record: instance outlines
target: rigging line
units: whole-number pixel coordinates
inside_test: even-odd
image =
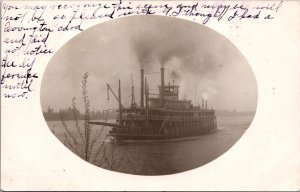
[[[149,75],[153,74],[157,74],[161,72],[146,72],[143,74],[148,74]]]

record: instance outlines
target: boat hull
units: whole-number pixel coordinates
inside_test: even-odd
[[[113,137],[115,140],[124,141],[165,141],[184,140],[191,139],[200,137],[200,136],[213,133],[217,131],[216,127],[215,129],[207,130],[197,134],[181,135],[162,135],[144,134],[125,133],[121,133],[111,132],[110,131],[109,136]]]

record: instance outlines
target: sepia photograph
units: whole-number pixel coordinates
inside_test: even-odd
[[[256,79],[248,62],[238,48],[224,36],[208,27],[194,22],[176,18],[146,15],[148,16],[133,16],[117,19],[99,24],[91,27],[71,39],[56,52],[48,64],[43,75],[40,93],[41,109],[50,132],[67,148],[83,160],[100,168],[116,172],[137,175],[170,175],[192,170],[210,163],[225,153],[240,139],[250,126],[255,116],[258,96]]]

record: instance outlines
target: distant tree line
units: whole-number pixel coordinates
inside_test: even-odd
[[[43,111],[43,114],[46,121],[58,121],[62,119],[66,121],[71,120],[75,120],[75,115],[78,121],[79,120],[84,120],[84,114],[82,113],[77,109],[74,110],[76,111],[75,113],[71,106],[65,109],[60,109],[56,112],[54,109],[49,106],[48,105],[47,111]],[[113,110],[105,110],[101,112],[102,111],[94,111],[94,110],[90,112],[90,116],[91,120],[113,119],[116,119],[117,115],[117,112]]]
[[[241,111],[239,112],[235,110],[230,111],[226,110],[215,110],[216,115],[219,116],[235,116],[239,115],[240,116],[255,115],[255,111]]]

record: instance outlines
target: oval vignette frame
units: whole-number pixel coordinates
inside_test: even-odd
[[[68,148],[83,159],[99,167],[118,172],[139,175],[163,175],[179,173],[197,168],[210,162],[223,154],[234,145],[250,125],[255,115],[257,104],[257,82],[249,64],[236,47],[222,35],[205,26],[186,20],[161,16],[130,16],[98,24],[84,31],[70,40],[57,51],[50,61],[44,74],[41,89],[41,105],[45,119],[52,133]],[[145,117],[139,122],[131,121],[126,122],[127,114],[122,113],[122,126],[127,133],[143,133],[147,139],[143,139],[132,137],[125,141],[113,139],[109,134],[112,124],[120,125],[118,109],[120,105],[118,101],[118,78],[121,83],[121,108],[135,108],[133,115]],[[146,135],[157,135],[162,133],[169,134],[168,138],[159,141],[155,138]],[[213,125],[212,116],[216,115],[217,129],[208,133],[202,130],[210,129]],[[169,90],[163,97],[163,108],[159,103],[162,97],[158,86]],[[139,108],[144,109],[149,102],[148,115],[148,120]],[[106,122],[105,126],[88,124],[88,121]],[[148,102],[141,102],[141,97],[149,97]],[[149,94],[140,94],[142,89],[148,90]],[[141,69],[144,69],[144,75],[147,79],[142,78]],[[151,120],[154,116],[162,121]],[[146,121],[148,129],[144,129]],[[164,68],[163,75],[160,68]]]

